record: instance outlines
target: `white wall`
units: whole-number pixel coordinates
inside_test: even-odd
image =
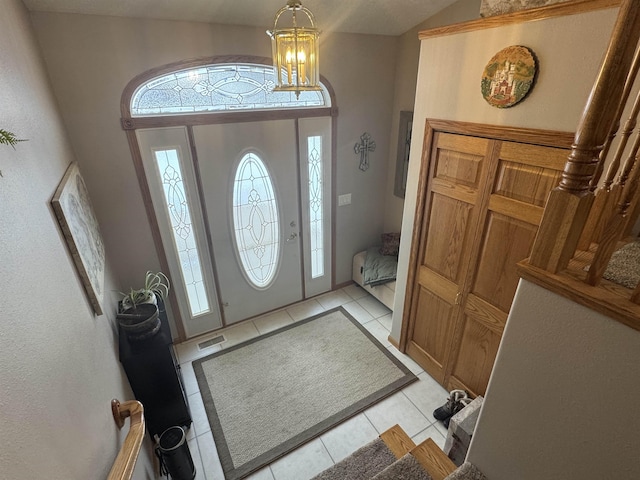
[[[550,480],[618,478],[623,479],[640,478],[637,435],[640,423],[633,401],[640,393],[640,333],[602,315],[525,281],[521,281],[509,316],[468,459],[479,466],[490,480]],[[571,131],[575,129],[607,46],[617,9],[601,11],[430,39],[422,42],[415,110],[415,132],[423,131],[426,117],[502,125]],[[523,103],[511,109],[501,110],[487,106],[480,93],[480,76],[486,62],[497,51],[511,44],[526,45],[534,50],[540,62],[540,73],[534,90]],[[408,190],[405,205],[392,337],[399,338],[409,256],[423,135],[415,133],[413,137]]]
[[[404,199],[394,195],[397,154],[397,147],[400,111],[413,111],[415,99],[420,48],[419,32],[426,29],[462,22],[478,18],[480,6],[480,0],[459,0],[400,36],[397,50],[394,95],[393,115],[391,123],[390,148],[388,156],[384,228],[384,232],[399,232],[401,229],[404,203]]]
[[[120,98],[125,85],[135,76],[151,68],[177,61],[205,56],[232,54],[255,55],[269,57],[271,53],[270,41],[263,28],[227,26],[190,22],[180,22],[66,14],[34,13],[32,17],[48,70],[74,150],[86,172],[87,182],[95,196],[97,214],[104,226],[106,246],[118,254],[114,264],[115,273],[123,288],[137,282],[145,271],[159,266],[124,131],[120,128]],[[392,108],[396,37],[330,33],[321,36],[321,72],[334,87],[339,108],[337,144],[337,194],[352,193],[352,205],[337,208],[337,283],[350,280],[352,255],[370,244],[382,230],[385,197],[378,193],[384,191],[386,178],[386,154],[389,150],[389,122]],[[352,148],[364,131],[370,132],[378,148],[371,156],[371,168],[363,173],[358,168],[358,158]]]
[[[422,40],[416,97],[408,183],[403,216],[402,233],[391,336],[398,340],[400,336],[412,233],[425,123],[426,118],[445,119],[499,125],[569,131],[574,132],[601,63],[618,9],[609,9],[574,15],[426,39]],[[509,109],[500,109],[489,106],[480,94],[480,79],[485,65],[494,54],[509,45],[523,45],[533,49],[539,61],[539,72],[534,89],[523,102]]]
[[[521,281],[507,324],[476,430],[467,458],[475,464],[492,480],[640,479],[638,436],[640,422],[634,400],[640,396],[640,332],[526,281]]]
[[[123,434],[117,430],[111,414],[110,401],[115,397],[125,401],[133,397],[119,364],[112,308],[115,301],[111,296],[112,276],[107,272],[106,315],[95,318],[49,202],[74,155],[58,112],[26,10],[20,0],[5,0],[0,17],[0,128],[7,129],[28,140],[15,148],[0,145],[0,286],[0,422],[3,439],[0,451],[0,477],[12,480],[49,478],[77,480],[105,478],[119,449]],[[136,470],[136,479],[152,478],[150,459],[146,447]]]

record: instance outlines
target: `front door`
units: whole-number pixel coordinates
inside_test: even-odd
[[[218,285],[225,322],[229,324],[299,301],[303,298],[304,274],[302,268],[300,192],[295,120],[270,121],[198,126],[193,129],[203,201],[205,219],[209,226],[218,279]]]

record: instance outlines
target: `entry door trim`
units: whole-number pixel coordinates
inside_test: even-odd
[[[198,200],[203,219],[208,218],[207,206],[202,194],[203,190],[203,186],[199,161],[195,144],[195,139],[193,131],[193,126],[189,125],[187,128],[188,139],[193,163]],[[223,303],[221,295],[218,271],[216,263],[216,258],[214,253],[212,237],[209,222],[204,221],[204,229],[209,256],[211,260],[212,271],[216,287],[215,290],[215,298],[218,306],[223,329],[227,325],[224,308],[219,308]]]
[[[161,73],[166,73],[197,65],[216,63],[239,62],[271,64],[271,58],[247,55],[243,56],[222,55],[176,62],[153,68],[133,78],[124,89],[120,103],[121,125],[126,136],[144,205],[160,267],[163,272],[170,272],[166,254],[153,208],[148,181],[144,169],[140,148],[135,131],[140,128],[153,128],[171,126],[187,126],[189,136],[192,132],[191,126],[219,123],[234,123],[246,121],[258,121],[276,119],[292,119],[325,116],[331,116],[331,162],[332,168],[331,187],[332,191],[331,206],[332,224],[331,243],[332,247],[331,288],[336,287],[336,220],[335,216],[337,201],[335,193],[337,189],[336,163],[337,155],[337,119],[339,111],[335,91],[326,77],[319,75],[328,92],[331,100],[331,108],[245,112],[222,114],[207,114],[148,117],[135,119],[131,116],[130,107],[131,98],[136,88],[147,80]],[[175,291],[169,290],[169,302],[176,330],[175,342],[181,342],[187,338]],[[190,145],[194,144],[189,137]]]

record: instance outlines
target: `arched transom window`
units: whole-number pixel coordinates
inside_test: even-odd
[[[330,97],[325,87],[320,91],[302,91],[297,99],[294,92],[273,92],[275,84],[275,71],[272,66],[256,64],[235,63],[233,64],[223,63],[196,67],[177,71],[156,77],[139,86],[132,95],[130,107],[132,117],[167,115],[250,110],[265,110],[299,108],[314,108],[330,106]]]

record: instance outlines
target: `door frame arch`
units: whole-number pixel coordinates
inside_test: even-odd
[[[124,88],[120,104],[122,128],[125,132],[130,150],[154,244],[162,270],[169,275],[169,265],[152,202],[148,181],[143,165],[142,155],[135,130],[141,129],[180,126],[186,127],[198,184],[198,198],[201,208],[205,209],[204,200],[200,194],[202,188],[192,127],[199,125],[293,119],[297,122],[299,118],[322,117],[331,117],[331,211],[331,290],[335,288],[336,239],[335,226],[337,176],[336,171],[337,146],[336,142],[338,110],[334,88],[322,74],[320,78],[328,93],[331,101],[330,107],[294,108],[296,109],[210,112],[137,117],[132,116],[130,106],[133,95],[137,88],[155,77],[186,69],[215,64],[246,63],[264,65],[272,65],[272,60],[266,57],[243,55],[218,55],[174,62],[147,70],[133,78]],[[179,340],[187,339],[176,295],[173,289],[169,293],[169,299]],[[206,234],[209,251],[212,259],[215,282],[218,284],[217,271],[213,254],[213,247],[210,233],[207,228]],[[221,304],[220,291],[216,288],[216,301]],[[223,327],[227,325],[223,317]]]

